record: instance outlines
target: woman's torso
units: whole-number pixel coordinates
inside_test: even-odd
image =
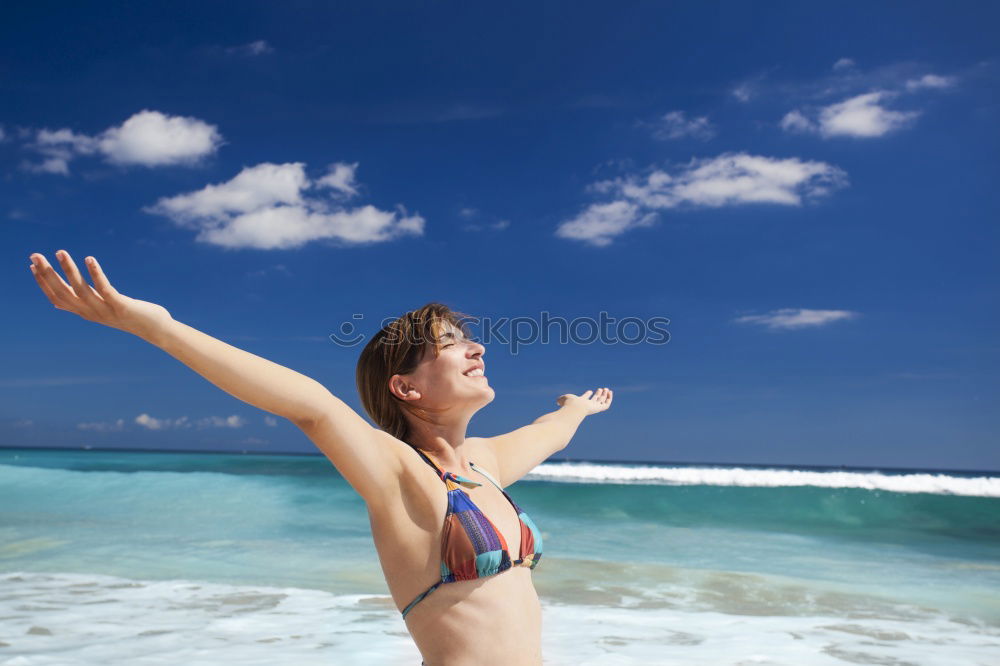
[[[404,620],[428,666],[456,666],[466,663],[487,666],[494,663],[513,666],[541,664],[541,610],[528,567],[515,567],[493,576],[443,584],[416,605]],[[399,456],[401,472],[398,492],[387,491],[388,501],[368,508],[374,541],[393,600],[400,610],[441,577],[441,539],[448,502],[446,485],[431,467],[408,445],[386,434],[382,440]],[[463,490],[503,535],[513,560],[520,551],[521,527],[515,508],[499,489],[474,470],[444,470],[483,482],[481,486]],[[467,458],[497,479],[497,464],[484,440],[469,437],[464,444]]]

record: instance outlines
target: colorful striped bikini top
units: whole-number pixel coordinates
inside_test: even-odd
[[[441,579],[415,598],[401,613],[404,618],[413,607],[442,584],[491,576],[507,570],[514,566],[525,566],[534,569],[541,557],[543,544],[541,534],[531,519],[487,472],[470,461],[470,467],[485,477],[497,487],[514,507],[520,522],[520,557],[512,562],[504,536],[476,506],[462,487],[473,488],[483,484],[453,473],[444,471],[423,452],[411,446],[438,474],[447,487],[448,503],[443,529],[441,549]]]

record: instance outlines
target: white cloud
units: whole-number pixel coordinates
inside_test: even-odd
[[[931,89],[940,90],[954,86],[961,80],[978,78],[982,74],[974,69],[968,69],[953,76],[926,73],[924,66],[909,62],[892,62],[872,68],[859,68],[853,59],[845,57],[836,60],[831,70],[820,72],[819,76],[788,80],[772,79],[769,71],[740,82],[731,93],[742,102],[748,102],[752,96],[755,100],[789,100],[788,109],[797,108],[797,115],[788,114],[782,126],[791,131],[824,132],[819,109],[826,105],[831,116],[825,135],[880,136],[878,132],[887,127],[891,130],[912,117],[909,112],[886,109],[886,101],[892,96]],[[857,119],[842,131],[836,122],[838,114],[851,114],[867,116],[868,121]],[[839,100],[842,107],[830,104]],[[798,118],[807,121],[795,123]],[[864,96],[874,94],[880,98]]]
[[[458,216],[470,221],[462,225],[462,230],[472,232],[495,231],[501,231],[510,227],[510,221],[506,219],[494,219],[494,221],[487,221],[489,217],[483,215],[479,209],[472,207],[463,207],[458,210]]]
[[[76,134],[71,129],[62,129],[53,131],[44,129],[38,131],[36,137],[36,145],[44,147],[59,147],[83,154],[91,154],[97,150],[97,144],[94,138],[81,134]]]
[[[786,131],[797,132],[808,132],[815,131],[816,128],[814,123],[798,110],[794,110],[787,113],[782,119],[779,126]]]
[[[77,424],[77,428],[82,430],[98,432],[107,432],[120,431],[124,430],[124,419],[119,419],[112,423],[101,422],[79,423]]]
[[[303,191],[315,186],[317,190],[332,188],[331,182],[310,182],[302,163],[262,164],[245,168],[229,182],[208,186],[198,191],[161,199],[145,211],[166,216],[182,226],[198,230],[197,241],[233,248],[286,249],[299,247],[311,241],[329,239],[356,244],[387,241],[406,235],[422,235],[425,220],[418,215],[409,216],[401,205],[397,212],[381,211],[370,205],[349,209],[341,208],[336,200],[304,196]],[[345,171],[335,169],[320,181],[335,176],[339,194],[345,194],[344,186],[353,188],[354,165],[348,165],[351,178],[345,179]]]
[[[896,95],[883,90],[856,96],[845,101],[831,105],[822,109],[819,117],[820,133],[825,137],[838,136],[877,137],[905,126],[920,115],[919,111],[903,112],[890,110],[879,104],[883,100]]]
[[[857,95],[846,100],[823,107],[819,111],[816,119],[809,119],[801,110],[795,110],[785,115],[780,124],[785,131],[815,132],[824,138],[847,136],[863,138],[880,137],[892,131],[907,127],[920,115],[920,111],[895,111],[884,107],[884,101],[897,97],[898,93],[883,90]]]
[[[193,117],[168,116],[156,111],[144,110],[127,119],[121,126],[109,128],[97,140],[98,148],[112,164],[157,166],[195,163],[204,157],[215,152],[223,140],[216,127]]]
[[[753,97],[754,93],[752,86],[748,83],[742,83],[733,88],[732,93],[740,102],[746,103]]]
[[[159,419],[152,417],[145,412],[135,418],[134,422],[150,430],[161,430],[173,428],[180,428],[191,427],[187,416],[183,416],[176,419]]]
[[[265,40],[257,40],[247,44],[226,48],[226,53],[231,55],[250,56],[256,56],[274,52],[274,48]]]
[[[237,415],[232,415],[228,417],[209,416],[198,420],[196,424],[199,428],[208,427],[216,427],[239,428],[245,425],[245,420],[241,417]]]
[[[600,247],[609,245],[615,237],[631,229],[652,224],[656,214],[649,213],[643,214],[638,204],[620,200],[607,203],[591,205],[576,217],[561,224],[555,233],[558,237],[581,241]]]
[[[576,217],[561,224],[555,234],[560,237],[583,241],[598,246],[606,246],[617,236],[633,228],[652,225],[656,211],[684,206],[701,207],[716,207],[758,203],[801,205],[803,199],[822,196],[847,185],[847,174],[838,167],[818,161],[802,161],[796,158],[772,158],[741,153],[726,153],[714,158],[694,159],[674,175],[658,169],[644,176],[633,175],[596,183],[590,186],[591,191],[610,194],[616,199],[610,202],[593,204]]]
[[[28,146],[43,157],[42,161],[37,163],[26,162],[21,164],[23,169],[37,173],[47,173],[63,175],[69,175],[69,162],[78,154],[91,154],[97,150],[95,139],[82,134],[77,134],[66,128],[54,131],[45,129],[40,130],[36,133],[34,142]]]
[[[671,111],[663,116],[653,127],[653,134],[655,138],[666,140],[680,139],[688,136],[704,140],[712,138],[715,134],[715,130],[709,121],[707,117],[686,118],[683,111]]]
[[[763,315],[749,315],[738,317],[734,321],[738,323],[743,323],[761,325],[773,330],[784,329],[796,329],[823,326],[837,321],[851,319],[857,317],[860,313],[844,310],[817,310],[797,308],[785,308],[772,311]]]
[[[136,423],[150,430],[163,430],[175,428],[188,428],[193,426],[186,415],[175,419],[158,419],[144,413],[135,418]],[[227,417],[211,416],[199,419],[193,424],[199,428],[214,427],[239,428],[245,425],[245,420],[236,414]],[[120,418],[118,424],[120,425],[124,423]]]
[[[298,247],[310,241],[328,238],[356,244],[387,241],[406,234],[422,234],[424,220],[418,216],[408,217],[393,212],[381,211],[369,204],[355,209],[330,212],[317,212],[303,206],[279,206],[258,210],[235,217],[222,226],[201,231],[197,239],[209,243],[229,247],[251,247],[259,249],[285,249]]]
[[[351,164],[338,162],[333,164],[328,167],[328,174],[316,181],[317,187],[327,187],[337,192],[346,197],[352,197],[358,194],[356,179],[356,170],[359,165],[357,162]]]
[[[35,173],[46,173],[62,175],[69,175],[68,163],[72,158],[72,154],[68,151],[62,150],[60,151],[48,151],[41,162],[34,163],[25,161],[21,163],[21,169]]]
[[[917,79],[911,79],[905,82],[905,86],[908,91],[912,91],[929,88],[936,89],[948,88],[954,85],[956,81],[955,77],[942,76],[931,74],[927,74]]]
[[[274,427],[278,425],[278,422],[276,418],[272,416],[264,416],[264,421],[266,425],[270,427]]]
[[[730,92],[740,103],[746,103],[755,98],[761,97],[763,91],[766,87],[766,81],[769,75],[769,71],[762,71],[739,83],[732,88]]]
[[[68,175],[70,161],[80,155],[100,154],[106,161],[121,165],[161,166],[182,164],[191,165],[217,150],[223,140],[216,127],[195,118],[165,115],[157,111],[143,110],[127,119],[122,125],[110,128],[95,136],[78,134],[67,128],[56,130],[41,129],[35,133],[34,140],[26,146],[42,156],[42,162],[21,164],[23,169],[34,172]]]
[[[161,199],[147,211],[167,216],[179,223],[200,223],[206,220],[225,222],[235,214],[245,213],[281,204],[299,205],[303,202],[301,191],[310,185],[302,163],[289,163],[283,164],[263,163],[252,167],[246,167],[230,181],[216,185],[209,185],[198,191]]]

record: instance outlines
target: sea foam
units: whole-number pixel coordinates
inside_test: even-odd
[[[232,663],[247,666],[269,666],[273,664],[322,665],[418,664],[421,658],[394,606],[386,595],[342,595],[297,588],[213,584],[186,580],[146,581],[88,574],[45,574],[20,572],[0,575],[0,666],[214,666]],[[640,664],[683,664],[693,666],[841,666],[845,663],[957,666],[989,663],[1000,648],[1000,630],[994,626],[952,620],[946,615],[917,608],[902,609],[891,617],[839,617],[823,615],[739,615],[674,609],[543,603],[543,652],[545,663],[596,666]]]
[[[946,474],[912,473],[891,474],[878,472],[840,471],[818,471],[729,467],[682,467],[580,463],[542,463],[525,478],[552,481],[599,483],[640,483],[656,485],[698,485],[754,487],[791,487],[852,488],[907,493],[926,493],[998,498],[1000,494],[1000,477],[983,476],[965,477]]]

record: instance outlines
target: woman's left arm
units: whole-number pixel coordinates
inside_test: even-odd
[[[497,469],[502,486],[508,486],[521,478],[552,455],[567,446],[585,417],[609,409],[614,392],[607,388],[600,388],[595,391],[589,390],[580,395],[566,394],[558,398],[559,409],[541,416],[532,423],[505,434],[484,439],[491,449],[497,462]]]
[[[221,389],[240,400],[271,413],[287,418],[297,425],[315,420],[329,402],[329,391],[319,382],[300,373],[224,342],[174,319],[164,306],[126,296],[115,289],[94,257],[87,257],[85,262],[95,286],[90,286],[69,254],[61,249],[56,255],[69,281],[63,280],[41,253],[32,253],[31,271],[40,287],[56,309],[71,312],[89,321],[128,332],[160,348]],[[357,421],[367,425],[359,416]]]

